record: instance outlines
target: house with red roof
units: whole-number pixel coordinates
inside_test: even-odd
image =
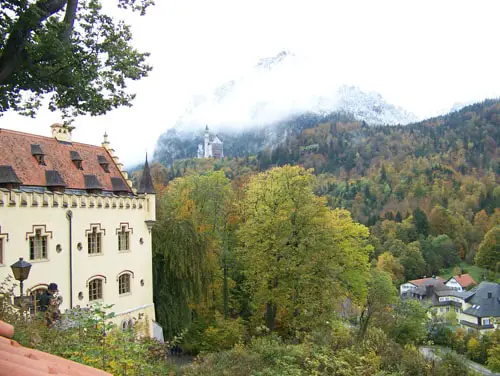
[[[24,294],[29,297],[32,312],[39,311],[39,299],[50,283],[56,283],[62,300],[61,311],[78,307],[84,308],[95,304],[112,305],[116,323],[123,328],[131,327],[139,319],[148,321],[150,333],[158,332],[153,301],[152,254],[151,229],[155,221],[155,193],[147,159],[138,189],[133,188],[132,183],[105,135],[101,145],[88,145],[72,140],[71,128],[61,124],[53,124],[51,128],[52,138],[4,129],[0,129],[0,282],[12,274],[10,266],[21,258],[32,265],[28,279],[24,281]]]
[[[446,289],[445,282],[441,277],[436,277],[432,276],[434,277],[411,280],[401,285],[400,286],[400,296],[403,298],[415,298],[421,300],[427,298],[432,297],[432,293],[439,290]]]
[[[470,274],[460,274],[450,278],[446,281],[445,285],[454,290],[461,292],[467,290],[476,285],[477,285],[477,283],[472,277]]]

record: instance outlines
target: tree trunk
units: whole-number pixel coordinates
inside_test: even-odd
[[[31,33],[41,27],[42,22],[50,16],[63,8],[68,0],[39,0],[28,8],[25,12],[21,14],[13,26],[5,46],[1,52],[0,61],[0,85],[5,83],[10,76],[21,67],[23,63],[27,61],[27,56],[25,52],[26,43],[29,38]],[[76,8],[73,9],[76,13]]]

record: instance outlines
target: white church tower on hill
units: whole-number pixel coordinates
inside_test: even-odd
[[[218,135],[211,139],[209,131],[208,124],[205,129],[204,138],[204,145],[200,144],[198,146],[198,158],[214,158],[219,159],[223,158],[223,142],[219,139]]]

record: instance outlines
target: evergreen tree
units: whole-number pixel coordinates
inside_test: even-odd
[[[429,235],[429,224],[427,216],[424,211],[422,211],[418,206],[413,212],[413,223],[416,229],[417,233],[426,237]]]

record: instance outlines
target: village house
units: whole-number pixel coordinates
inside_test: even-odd
[[[459,291],[465,291],[470,288],[477,284],[470,274],[460,274],[450,278],[446,281],[445,285],[454,290]]]
[[[481,282],[480,284],[468,291],[459,291],[451,289],[444,291],[440,291],[436,293],[437,301],[433,308],[434,312],[439,316],[447,313],[453,310],[457,314],[457,318],[459,326],[466,329],[470,332],[476,332],[483,333],[497,329],[500,318],[500,284],[489,282]]]
[[[10,266],[21,258],[33,265],[28,278],[24,283],[24,293],[31,297],[31,311],[37,312],[37,299],[51,282],[55,282],[63,299],[61,310],[89,306],[95,303],[112,304],[112,310],[116,315],[115,322],[123,328],[131,327],[137,319],[146,320],[150,335],[161,331],[156,324],[153,297],[151,229],[155,221],[155,194],[147,160],[138,190],[134,190],[131,182],[105,136],[101,147],[71,141],[71,128],[55,123],[51,126],[53,138],[0,129],[0,278],[2,282],[11,272]]]
[[[424,278],[420,279],[412,280],[400,285],[400,294],[401,298],[412,298],[416,299],[421,300],[432,298],[434,292],[446,289],[448,288],[445,285],[445,280],[439,277],[431,277],[429,278]]]

